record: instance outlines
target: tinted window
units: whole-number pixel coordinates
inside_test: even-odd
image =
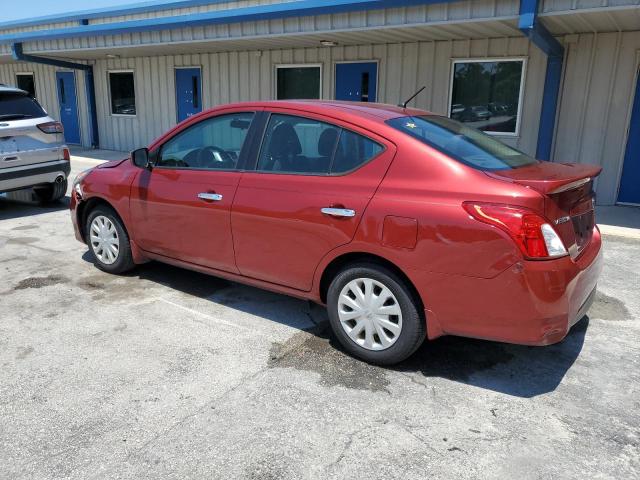
[[[253,113],[238,113],[215,117],[201,121],[175,136],[163,145],[156,166],[171,168],[182,168],[228,170],[237,168],[241,151],[254,115]]]
[[[31,74],[17,74],[16,77],[17,83],[17,87],[28,92],[31,97],[35,97],[35,85],[34,76]]]
[[[277,67],[276,71],[277,79],[277,99],[281,100],[292,99],[320,99],[320,84],[321,68],[318,66],[301,66],[299,67]]]
[[[38,118],[46,116],[46,112],[39,105],[36,100],[22,93],[4,92],[6,93],[0,93],[0,120],[8,120],[13,119],[15,120],[27,118]]]
[[[380,145],[367,138],[337,126],[316,120],[295,116],[272,114],[264,138],[258,163],[258,170],[271,172],[317,174],[343,173],[354,169],[384,150]]]
[[[431,146],[453,158],[480,170],[495,170],[516,168],[527,165],[538,163],[538,161],[486,134],[480,131],[466,126],[459,122],[443,117],[430,115],[415,117],[401,117],[386,121],[389,125]]]
[[[136,115],[136,104],[135,93],[134,76],[133,72],[109,72],[109,80],[111,100],[111,110],[112,114],[127,115]]]
[[[344,173],[354,169],[365,163],[383,151],[383,147],[379,144],[368,138],[353,132],[346,130],[342,130],[330,173]]]
[[[450,112],[450,117],[484,131],[507,133],[516,133],[517,117],[519,113],[519,104],[523,67],[523,61],[503,61],[493,62],[475,61],[473,62],[455,62],[454,67]]]

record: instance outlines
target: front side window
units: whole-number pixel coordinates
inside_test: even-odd
[[[272,114],[265,133],[257,167],[259,171],[316,175],[339,174],[350,171],[362,165],[383,151],[383,147],[372,140],[338,126],[312,119],[288,115]]]
[[[239,113],[224,115],[203,120],[180,133],[166,142],[162,147],[155,166],[167,168],[179,168],[217,170],[232,170],[237,168],[241,152],[254,116],[252,112]]]
[[[474,128],[470,128],[459,122],[445,117],[433,115],[425,115],[414,117],[408,116],[395,118],[387,121],[389,125],[463,163],[480,170],[495,170],[512,169],[537,163],[538,161],[486,134]]]
[[[17,74],[16,79],[17,87],[29,93],[30,96],[35,98],[36,96],[34,74]]]
[[[276,97],[278,100],[299,99],[321,99],[321,65],[295,65],[293,66],[277,66],[276,71],[276,80],[277,88]]]
[[[476,61],[454,62],[451,101],[449,112],[450,118],[460,121],[480,130],[487,132],[507,134],[516,134],[520,112],[520,96],[524,65],[524,60],[512,60],[508,61]]]
[[[109,82],[111,101],[111,113],[115,115],[128,115],[132,116],[136,115],[136,102],[135,93],[134,72],[109,72]]]

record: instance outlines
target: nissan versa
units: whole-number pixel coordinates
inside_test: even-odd
[[[77,238],[87,244],[98,268],[117,274],[152,259],[326,304],[333,332],[348,352],[374,364],[393,364],[410,356],[424,340],[450,334],[529,345],[547,345],[560,341],[584,314],[592,301],[602,266],[601,237],[594,218],[593,183],[600,167],[538,161],[486,135],[448,118],[422,111],[385,105],[314,101],[273,102],[226,105],[192,116],[146,148],[134,151],[130,159],[103,164],[78,176],[73,185],[71,212]]]

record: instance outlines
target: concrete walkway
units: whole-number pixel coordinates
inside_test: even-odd
[[[112,150],[98,149],[89,149],[81,147],[72,147],[70,149],[72,160],[78,160],[86,162],[90,162],[101,163],[105,161],[118,160],[129,157],[129,152],[125,152]]]

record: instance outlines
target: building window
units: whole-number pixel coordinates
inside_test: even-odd
[[[523,59],[516,60],[476,60],[454,61],[453,68],[449,117],[489,133],[508,135],[518,135],[521,111],[521,102],[525,63]]]
[[[28,92],[31,97],[35,98],[36,96],[34,75],[31,73],[16,73],[16,81],[17,87],[23,90]]]
[[[278,65],[276,68],[276,82],[277,86],[276,97],[279,100],[294,99],[321,99],[321,65],[317,65]]]
[[[131,70],[124,72],[109,72],[109,84],[111,104],[111,113],[115,115],[119,115],[136,116],[136,111],[134,73]]]

